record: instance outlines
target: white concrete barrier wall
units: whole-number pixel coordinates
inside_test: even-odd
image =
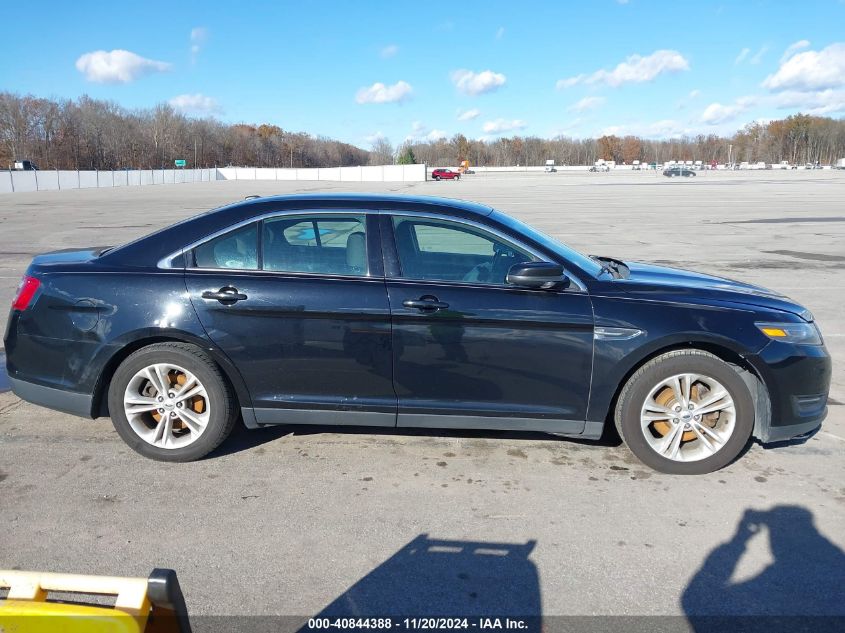
[[[54,171],[44,171],[40,172],[36,172],[37,182],[37,189],[40,191],[59,190],[59,180],[58,173]]]
[[[166,184],[176,184],[225,180],[295,180],[349,182],[410,182],[426,180],[426,165],[385,165],[320,168],[269,168],[237,167],[198,169],[169,169],[105,171],[81,170],[1,171],[0,176],[0,193],[55,190],[85,188],[103,188]]]
[[[72,189],[79,188],[79,174],[77,171],[63,170],[58,171],[59,177],[59,189]]]
[[[310,168],[263,168],[233,167],[217,168],[216,176],[211,179],[224,180],[282,180],[354,182],[408,182],[425,180],[427,171],[425,165],[415,165],[356,166],[348,167]]]

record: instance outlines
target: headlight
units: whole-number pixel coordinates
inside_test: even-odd
[[[769,338],[774,340],[796,344],[811,345],[822,345],[822,340],[819,331],[813,323],[764,323],[758,322],[754,324],[761,332]]]

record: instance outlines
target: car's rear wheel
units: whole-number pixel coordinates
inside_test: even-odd
[[[754,407],[750,392],[740,374],[730,365],[708,352],[692,349],[669,352],[651,360],[634,373],[620,392],[615,413],[617,429],[629,448],[641,461],[658,471],[673,474],[703,474],[720,469],[735,459],[748,442],[754,423]]]
[[[438,181],[440,180],[440,177],[438,176],[433,176],[433,180]]]
[[[236,419],[236,409],[233,396],[225,380],[214,362],[196,346],[180,343],[160,343],[145,347],[129,355],[116,370],[109,387],[109,410],[115,428],[124,441],[135,451],[149,458],[164,461],[191,461],[201,458],[219,445],[230,434]]]

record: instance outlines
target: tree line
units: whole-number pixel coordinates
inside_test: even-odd
[[[214,118],[194,118],[186,116],[165,103],[150,109],[130,110],[110,101],[98,100],[83,96],[76,100],[61,101],[0,92],[0,169],[17,160],[31,159],[42,169],[79,169],[83,170],[144,169],[173,167],[176,159],[185,159],[189,167],[239,166],[294,167],[346,166],[367,164],[371,153],[352,145],[331,139],[286,131],[274,125],[225,124]]]
[[[750,123],[730,137],[702,134],[662,140],[645,139],[640,137],[607,135],[594,139],[521,137],[501,138],[491,141],[471,140],[460,134],[451,138],[422,143],[411,143],[409,147],[418,161],[431,165],[454,165],[466,158],[473,165],[488,166],[541,165],[551,158],[559,165],[591,165],[600,159],[630,164],[637,160],[643,163],[664,163],[670,160],[700,160],[705,163],[754,162],[778,163],[786,160],[793,164],[817,163],[831,164],[845,156],[845,120],[798,114],[783,119],[764,123]],[[405,155],[407,147],[402,147],[399,155]]]
[[[30,159],[43,169],[143,169],[172,167],[175,159],[186,159],[189,167],[207,167],[231,165],[267,167],[328,167],[415,161],[434,166],[456,165],[463,159],[476,166],[541,165],[551,158],[559,165],[587,165],[601,159],[625,163],[663,163],[670,160],[700,160],[706,163],[749,162],[831,163],[845,157],[845,120],[799,114],[766,123],[753,122],[729,137],[703,134],[663,140],[607,135],[593,139],[578,139],[561,136],[550,139],[528,136],[473,141],[462,134],[427,142],[407,141],[394,146],[385,138],[376,139],[370,151],[332,139],[287,131],[275,125],[226,124],[212,117],[195,118],[184,115],[165,103],[149,109],[130,110],[113,102],[82,97],[76,100],[55,100],[0,91],[0,169],[16,160]]]

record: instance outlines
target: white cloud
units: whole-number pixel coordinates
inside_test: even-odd
[[[569,111],[578,112],[582,112],[595,109],[605,103],[606,99],[604,97],[592,96],[590,97],[586,97],[576,102],[568,108]]]
[[[446,132],[440,129],[436,129],[429,130],[427,126],[420,121],[413,121],[412,126],[411,133],[405,138],[405,142],[431,142],[439,140],[447,136]]]
[[[192,59],[195,63],[197,56],[208,37],[208,30],[204,27],[195,27],[190,31],[190,36]]]
[[[602,69],[588,75],[582,74],[566,79],[558,80],[557,89],[567,88],[581,83],[592,84],[604,84],[612,87],[616,87],[628,83],[641,83],[650,81],[665,73],[685,71],[689,70],[689,61],[677,51],[671,50],[658,50],[651,54],[646,56],[635,54],[630,56],[610,71]]]
[[[676,107],[679,110],[683,110],[688,106],[690,102],[696,99],[701,96],[701,91],[698,89],[694,89],[690,91],[686,97],[681,99],[677,102]]]
[[[748,62],[753,65],[757,65],[761,62],[762,58],[768,50],[768,46],[762,46],[758,51]]]
[[[819,51],[811,50],[795,54],[782,63],[776,72],[765,79],[762,86],[774,91],[791,90],[807,92],[845,87],[845,43],[834,43]]]
[[[398,45],[391,44],[382,48],[380,52],[380,56],[385,59],[394,57],[399,51]]]
[[[109,52],[100,50],[83,54],[76,61],[75,65],[78,70],[83,73],[88,81],[100,83],[128,83],[146,75],[157,72],[165,72],[171,69],[171,64],[142,57],[132,52],[120,49],[116,49]]]
[[[754,55],[749,58],[751,52],[751,48],[743,48],[734,60],[734,65],[738,65],[747,60],[750,65],[757,65],[761,62],[764,55],[769,50],[769,46],[763,45]]]
[[[496,34],[496,39],[502,39],[505,33],[505,28],[504,26],[500,26],[497,31]]]
[[[467,121],[472,120],[476,118],[480,115],[480,110],[476,108],[466,110],[462,111],[458,111],[457,119],[460,121]]]
[[[750,52],[750,48],[746,48],[748,47],[742,49],[735,59],[734,61],[734,65],[738,65],[746,59]]]
[[[460,69],[451,72],[451,80],[459,91],[468,95],[478,95],[496,90],[506,83],[506,75],[487,70],[478,73],[468,70]]]
[[[810,41],[804,39],[793,43],[786,49],[780,59],[780,63],[784,62],[788,59],[795,53],[798,51],[808,47],[811,45]]]
[[[571,87],[580,83],[584,81],[588,76],[584,74],[580,74],[566,79],[557,80],[556,84],[556,88],[560,90]]]
[[[198,93],[193,94],[183,94],[172,98],[167,102],[177,110],[184,113],[207,114],[219,112],[220,108],[216,100],[211,97]]]
[[[807,114],[818,115],[826,115],[838,113],[845,113],[845,90],[838,90],[829,89],[821,91],[812,92],[784,91],[773,97],[774,106],[781,109],[798,109]]]
[[[376,131],[375,133],[368,135],[364,137],[365,142],[370,145],[373,145],[379,141],[384,140],[387,138],[381,131]]]
[[[379,82],[374,83],[371,87],[361,87],[356,94],[356,102],[360,104],[375,103],[400,103],[409,99],[413,91],[412,87],[409,83],[400,80],[396,83],[389,86]]]
[[[483,126],[483,132],[490,134],[494,134],[515,131],[523,129],[527,127],[527,123],[521,119],[508,120],[501,118],[495,120],[485,122]]]
[[[625,136],[630,135],[652,139],[675,138],[690,134],[693,131],[688,127],[684,127],[680,122],[670,119],[666,119],[648,123],[644,123],[640,122],[628,125],[607,127],[602,130],[599,135],[608,135]]]
[[[753,97],[741,97],[732,104],[725,105],[715,102],[709,105],[703,112],[701,116],[701,121],[708,125],[716,125],[733,120],[753,106],[756,102]]]

